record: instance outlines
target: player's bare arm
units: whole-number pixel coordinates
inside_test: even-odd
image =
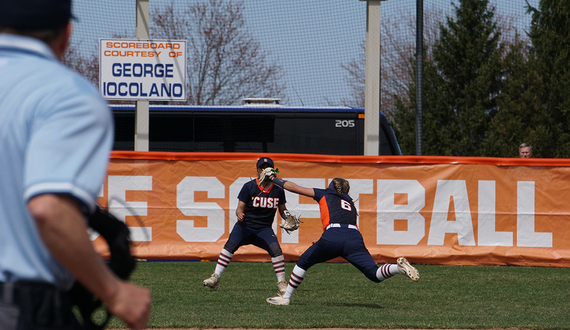
[[[286,217],[286,213],[284,212],[288,211],[286,207],[286,204],[280,204],[279,206],[278,204],[278,208],[279,214],[280,214],[282,218],[285,218]]]
[[[243,201],[239,201],[238,204],[238,206],[236,210],[236,215],[237,219],[239,222],[243,221],[244,216],[245,212],[246,205]]]
[[[276,185],[280,186],[284,189],[298,194],[310,197],[314,197],[314,192],[313,188],[309,188],[300,186],[297,184],[293,182],[280,179],[274,176],[270,177]]]
[[[302,195],[310,197],[314,197],[314,192],[313,188],[309,188],[300,186],[295,183],[290,181],[286,181],[284,185],[284,189]]]

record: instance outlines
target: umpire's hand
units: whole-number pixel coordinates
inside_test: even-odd
[[[141,287],[126,281],[118,280],[118,287],[116,293],[106,302],[104,302],[110,313],[123,320],[129,328],[136,329],[142,329],[146,328],[150,316],[151,306],[151,296],[150,292],[147,288]]]

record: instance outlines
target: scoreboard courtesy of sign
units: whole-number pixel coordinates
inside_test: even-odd
[[[141,40],[119,39],[100,39],[100,80],[99,89],[105,98],[115,100],[181,101],[186,100],[186,78],[187,74],[186,63],[186,40]]]

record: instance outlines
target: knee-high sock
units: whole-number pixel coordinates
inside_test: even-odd
[[[293,294],[301,283],[303,281],[305,274],[306,271],[296,265],[293,270],[290,278],[286,292],[283,296],[283,298],[287,298],[290,299]]]
[[[383,265],[379,267],[376,273],[377,278],[381,281],[385,279],[389,278],[397,274],[399,274],[398,266],[395,264],[383,264]]]
[[[221,252],[219,257],[217,263],[215,270],[215,273],[221,276],[233,257],[233,253],[230,252],[224,249]]]
[[[278,282],[286,280],[285,279],[285,275],[284,256],[282,255],[275,257],[272,258],[273,267],[275,271],[275,273],[277,277]]]

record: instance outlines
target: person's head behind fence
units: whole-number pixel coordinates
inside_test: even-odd
[[[522,158],[531,158],[532,156],[532,146],[526,143],[522,143],[519,147],[519,157]]]

